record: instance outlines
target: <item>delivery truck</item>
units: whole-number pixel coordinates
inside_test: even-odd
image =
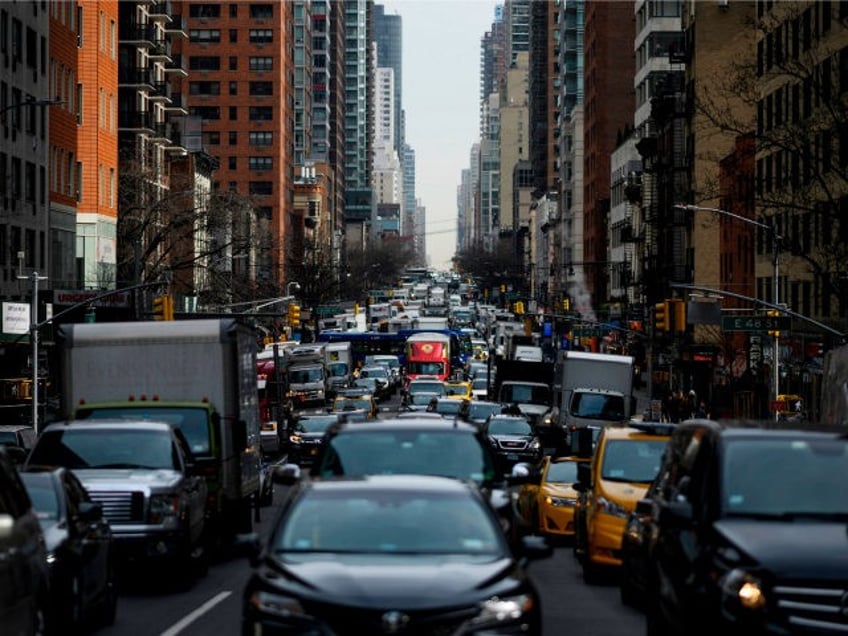
[[[192,453],[195,470],[206,479],[208,493],[206,502],[207,528],[215,539],[225,540],[252,530],[252,507],[259,505],[261,451],[257,385],[256,338],[252,328],[233,319],[199,319],[201,320],[66,324],[60,326],[57,336],[61,364],[62,408],[66,419],[125,421],[151,420],[171,423],[185,438]]]

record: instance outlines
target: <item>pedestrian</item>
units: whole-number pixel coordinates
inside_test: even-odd
[[[705,419],[709,419],[709,414],[707,411],[705,403],[702,399],[698,406],[691,416],[694,418]]]

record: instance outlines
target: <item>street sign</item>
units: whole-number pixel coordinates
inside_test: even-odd
[[[333,316],[343,312],[343,308],[338,306],[319,306],[315,309],[318,316]]]
[[[777,331],[789,331],[792,320],[787,316],[723,316],[721,320],[721,326],[723,331],[728,332],[754,332]]]

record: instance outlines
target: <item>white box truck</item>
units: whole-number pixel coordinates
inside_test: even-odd
[[[261,452],[257,387],[256,337],[253,329],[235,319],[199,319],[201,320],[64,324],[56,336],[60,352],[63,413],[67,419],[136,421],[140,419],[169,422],[182,432],[194,457],[197,471],[205,477],[208,488],[207,509],[208,525],[216,538],[227,539],[252,530],[252,507],[259,505]]]
[[[598,431],[605,423],[627,421],[635,412],[635,398],[632,393],[634,359],[630,356],[567,350],[559,351],[554,370],[554,419],[565,430],[566,439],[570,441],[572,432],[577,429],[588,427]]]

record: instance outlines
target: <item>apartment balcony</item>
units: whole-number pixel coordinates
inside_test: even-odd
[[[170,64],[166,65],[163,69],[165,73],[172,73],[184,77],[188,77],[188,71],[186,67],[186,58],[181,55],[173,55],[170,59]]]
[[[172,3],[168,0],[158,0],[150,3],[148,7],[148,18],[152,21],[168,23],[172,22]]]
[[[119,39],[121,43],[130,44],[135,44],[141,46],[145,45],[150,46],[155,40],[155,28],[153,24],[141,24],[134,22],[121,22],[119,25]]]
[[[171,62],[171,40],[164,39],[159,36],[148,49],[148,57],[156,61],[167,62]]]
[[[148,68],[139,68],[141,67],[131,68],[119,67],[119,73],[118,84],[122,87],[150,87],[152,84],[152,69]]]
[[[173,37],[179,37],[188,38],[188,32],[186,18],[180,14],[176,14],[170,23],[164,25],[164,29],[165,33]]]
[[[148,99],[152,101],[160,102],[164,101],[170,104],[171,100],[171,87],[169,82],[155,82],[151,84],[153,89],[148,92]]]
[[[150,131],[152,128],[152,120],[151,113],[147,111],[119,111],[118,124],[119,129],[131,131]]]
[[[172,115],[178,116],[179,115],[188,115],[188,109],[187,104],[184,103],[183,96],[178,93],[172,93],[170,103],[163,106],[165,111]]]

